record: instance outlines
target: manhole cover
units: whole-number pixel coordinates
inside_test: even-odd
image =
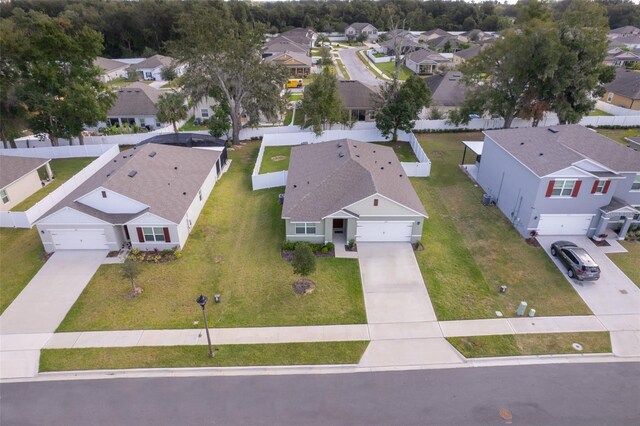
[[[627,290],[624,289],[620,289],[622,290],[619,290],[621,294],[628,294]]]
[[[509,409],[505,408],[501,408],[499,412],[500,417],[504,420],[510,421],[513,417],[511,412]]]
[[[577,343],[573,343],[572,346],[573,349],[577,351],[581,351],[583,350],[583,346],[581,344]]]

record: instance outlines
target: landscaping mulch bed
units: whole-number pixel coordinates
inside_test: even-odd
[[[120,251],[111,251],[107,254],[107,258],[113,258],[118,256],[119,252]]]
[[[595,246],[600,247],[606,247],[611,245],[608,241],[604,240],[598,241],[591,239],[590,240]]]
[[[529,238],[525,239],[526,243],[531,246],[534,247],[541,247],[540,243],[538,241],[535,237],[531,237],[533,238]]]
[[[292,261],[294,252],[293,250],[285,250],[281,249],[281,256],[285,261],[290,262]],[[331,258],[335,257],[335,251],[329,251],[326,253],[324,253],[320,251],[316,251],[315,250],[314,255],[319,258]]]
[[[135,249],[129,254],[128,258],[134,261],[144,263],[164,263],[174,261],[180,258],[182,254],[180,251],[167,250],[163,251],[140,251]]]
[[[295,282],[292,286],[295,293],[299,295],[304,295],[312,293],[315,290],[316,286],[311,280],[306,279],[302,279]]]

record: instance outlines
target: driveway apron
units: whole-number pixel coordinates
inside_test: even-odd
[[[386,366],[461,363],[462,359],[449,343],[444,339],[436,317],[411,245],[407,243],[358,243],[358,255],[371,341],[360,362],[361,366]]]
[[[39,351],[55,331],[105,258],[108,252],[104,250],[60,251],[55,252],[19,295],[0,317],[0,378],[17,377],[24,377],[37,374],[38,368]]]

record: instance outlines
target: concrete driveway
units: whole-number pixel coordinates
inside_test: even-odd
[[[537,238],[544,249],[560,269],[564,275],[595,315],[599,316],[614,315],[640,315],[640,290],[609,258],[605,253],[615,251],[615,247],[596,247],[591,240],[585,236],[545,236]],[[583,282],[569,278],[565,267],[558,259],[551,256],[550,249],[551,244],[559,240],[570,241],[587,250],[601,269],[601,276],[599,280],[594,282]]]
[[[383,81],[375,76],[361,61],[358,57],[356,52],[359,50],[365,50],[366,48],[340,49],[339,55],[349,75],[351,80],[357,80],[374,89],[380,86]]]

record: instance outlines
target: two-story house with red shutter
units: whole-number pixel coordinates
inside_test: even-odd
[[[606,234],[610,237],[624,238],[630,226],[640,224],[640,153],[579,125],[559,125],[552,127],[524,128],[486,131],[478,166],[477,181],[491,199],[513,224],[520,234],[526,237],[533,235],[586,235],[596,239]]]

